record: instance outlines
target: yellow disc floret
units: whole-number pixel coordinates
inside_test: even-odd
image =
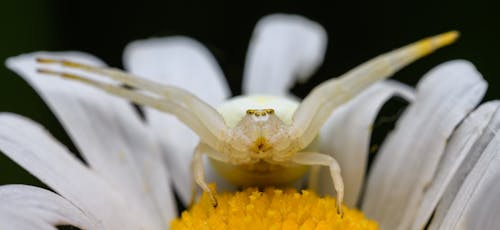
[[[171,229],[281,229],[301,229],[305,230],[310,229],[378,229],[377,223],[373,221],[366,219],[360,211],[348,209],[344,206],[344,216],[342,217],[336,213],[335,199],[329,197],[321,198],[312,191],[303,191],[299,193],[294,189],[288,189],[284,190],[273,188],[267,188],[262,191],[256,188],[249,188],[235,193],[222,193],[217,196],[218,201],[218,206],[214,208],[209,196],[204,193],[198,203],[193,206],[190,210],[183,212],[181,217],[175,220],[171,224]]]

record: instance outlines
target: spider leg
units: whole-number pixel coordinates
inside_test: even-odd
[[[108,78],[113,80],[144,91],[150,93],[160,96],[164,99],[189,109],[193,115],[199,119],[214,135],[221,134],[220,129],[225,130],[226,128],[224,120],[220,114],[212,107],[188,91],[175,87],[148,80],[140,77],[134,76],[121,70],[115,68],[97,67],[71,61],[46,58],[38,58],[37,61],[42,64],[59,64],[65,67],[81,70],[90,73],[97,74],[98,76]]]
[[[187,207],[189,208],[187,209],[191,209],[195,203],[197,195],[198,195],[198,189],[196,181],[194,175],[191,178],[191,195],[189,203]],[[194,171],[194,156],[191,163],[191,169],[193,173]]]
[[[183,106],[177,103],[174,99],[170,99],[160,96],[156,96],[129,89],[116,85],[95,80],[75,74],[65,72],[55,71],[47,69],[38,69],[38,72],[45,74],[59,76],[63,78],[81,82],[102,90],[106,92],[126,99],[136,103],[154,108],[160,111],[169,113],[175,116],[194,131],[204,142],[209,143],[215,147],[216,147],[225,134],[226,126],[221,124],[218,125],[215,132],[205,125],[203,118],[213,116],[220,116],[219,113],[215,114],[208,112],[204,116],[200,116],[192,111],[192,107]]]
[[[212,201],[213,207],[217,207],[216,191],[211,190],[206,181],[204,173],[203,161],[202,156],[204,153],[205,147],[204,145],[200,143],[197,147],[194,155],[192,164],[193,166],[193,178],[197,185],[198,184],[204,192],[208,193]],[[193,195],[196,195],[196,191],[195,194]],[[195,199],[194,197],[193,200]]]
[[[166,96],[185,97],[183,98],[196,97],[188,92],[175,87],[170,86],[161,84],[144,78],[138,77],[123,71],[115,68],[103,67],[92,66],[81,63],[71,61],[67,60],[46,58],[37,58],[36,62],[43,64],[59,64],[66,67],[82,70],[91,73],[97,74],[104,77],[123,83],[136,88],[141,89],[153,92],[162,95]],[[185,100],[185,102],[191,103],[196,101]]]
[[[312,152],[300,152],[293,155],[292,162],[302,165],[323,166],[329,167],[330,172],[334,186],[337,196],[337,200],[336,205],[338,214],[343,215],[342,205],[344,194],[344,185],[343,180],[341,175],[341,171],[340,167],[335,159],[329,155],[320,153]]]
[[[193,176],[193,180],[204,192],[208,193],[212,201],[214,207],[217,207],[216,191],[213,191],[208,185],[205,178],[202,155],[205,154],[210,157],[223,162],[230,162],[227,156],[216,151],[205,143],[199,143],[195,150],[195,151],[192,163]],[[193,191],[191,200],[193,205],[197,194],[197,188],[193,186]]]
[[[374,58],[366,62],[352,70],[337,78],[326,81],[318,86],[304,99],[295,112],[293,116],[293,123],[290,129],[290,133],[298,140],[298,145],[303,148],[309,145],[317,135],[321,127],[328,118],[333,110],[351,99],[368,87],[379,81],[389,77],[407,65],[439,48],[450,44],[455,41],[458,36],[458,32],[452,31],[424,39]]]

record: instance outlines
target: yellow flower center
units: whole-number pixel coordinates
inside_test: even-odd
[[[285,229],[289,230],[298,229],[304,230],[311,229],[379,229],[376,222],[366,219],[360,211],[349,209],[344,206],[344,216],[342,217],[336,213],[335,199],[329,197],[321,198],[312,191],[305,190],[299,193],[294,189],[288,189],[284,190],[273,188],[267,188],[260,192],[257,188],[248,188],[244,190],[234,193],[225,192],[218,195],[218,206],[214,208],[209,197],[205,192],[199,201],[189,210],[183,212],[181,217],[175,220],[171,224],[171,229]]]

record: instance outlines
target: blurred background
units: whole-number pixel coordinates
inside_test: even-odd
[[[341,74],[372,57],[424,37],[455,29],[463,34],[457,43],[416,62],[395,75],[395,79],[414,85],[422,75],[435,66],[445,61],[455,59],[465,59],[473,62],[490,84],[485,100],[500,98],[500,70],[497,56],[500,52],[500,18],[498,9],[492,1],[453,1],[447,2],[427,1],[416,1],[412,3],[405,1],[332,1],[327,5],[321,2],[284,0],[276,1],[248,1],[244,2],[228,1],[101,1],[33,0],[15,1],[3,0],[0,4],[0,60],[4,61],[7,57],[37,50],[59,51],[64,50],[78,50],[94,54],[112,66],[121,67],[122,50],[128,42],[141,38],[177,35],[190,36],[205,44],[214,54],[231,86],[234,96],[241,93],[240,87],[247,47],[254,25],[263,16],[277,12],[291,13],[303,15],[322,24],[328,32],[329,42],[324,64],[308,83],[294,86],[293,93],[303,98],[315,85],[327,79]],[[0,70],[0,110],[20,114],[41,123],[58,139],[76,151],[64,131],[36,93],[23,80],[1,65]],[[0,153],[0,184],[19,183],[41,185],[37,180]]]

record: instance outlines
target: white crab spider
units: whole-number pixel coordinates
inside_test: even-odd
[[[337,78],[328,80],[317,87],[300,103],[284,98],[265,96],[249,96],[232,99],[221,106],[218,111],[189,92],[172,86],[164,85],[128,74],[118,69],[95,67],[69,61],[40,58],[36,60],[45,67],[37,70],[41,73],[55,75],[85,83],[139,104],[155,108],[161,111],[173,114],[196,133],[201,139],[195,151],[192,164],[195,182],[206,192],[210,194],[214,205],[216,205],[215,191],[211,191],[205,180],[202,159],[202,155],[207,155],[219,171],[232,182],[238,185],[271,185],[287,184],[302,176],[306,171],[308,166],[325,166],[329,167],[337,197],[337,210],[341,214],[344,188],[339,166],[335,159],[327,154],[316,152],[311,146],[321,127],[335,108],[343,104],[374,83],[390,76],[401,68],[441,47],[452,43],[458,36],[457,32],[453,31],[425,39],[379,56],[365,63]],[[57,63],[72,68],[107,77],[119,83],[134,87],[139,90],[128,89],[117,85],[95,80],[73,73],[49,70],[47,64]],[[310,180],[311,185],[316,184],[317,176],[312,172]],[[240,107],[246,104],[247,108]]]

